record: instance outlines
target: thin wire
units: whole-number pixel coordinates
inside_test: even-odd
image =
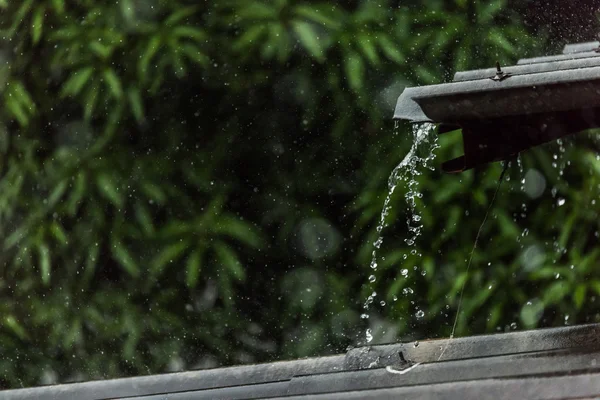
[[[465,279],[463,281],[460,292],[456,316],[455,317],[451,334],[449,340],[444,348],[437,361],[440,361],[449,345],[449,341],[454,338],[454,336],[461,309],[464,291],[472,262],[474,253],[483,228],[491,211],[498,193],[510,164],[508,160],[504,162],[504,166],[501,174],[499,178],[497,186],[484,218],[480,226],[472,249],[470,255],[467,266]]]

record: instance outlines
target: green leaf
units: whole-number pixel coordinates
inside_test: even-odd
[[[51,230],[52,235],[57,241],[63,245],[63,246],[68,245],[68,239],[66,233],[61,225],[58,221],[53,221],[50,227],[50,232]]]
[[[308,6],[300,5],[295,8],[295,14],[302,17],[324,26],[328,28],[337,30],[342,26],[340,22],[332,15],[326,15],[325,11],[318,9],[313,5]]]
[[[540,301],[535,299],[522,306],[520,314],[520,319],[527,329],[531,329],[536,327],[543,314],[544,310],[544,304]]]
[[[74,216],[77,212],[85,194],[86,186],[86,178],[85,173],[81,172],[76,175],[74,186],[72,191],[67,202],[67,209],[70,215]]]
[[[487,24],[493,21],[496,16],[504,9],[506,9],[506,0],[494,0],[496,1],[476,2],[477,8],[477,12],[478,24],[481,25]]]
[[[40,273],[43,284],[47,286],[50,282],[51,267],[50,254],[50,250],[46,244],[41,243],[38,246],[39,263],[40,267]]]
[[[167,26],[172,26],[177,24],[182,21],[182,20],[191,16],[197,12],[198,8],[197,6],[191,6],[189,7],[181,8],[173,13],[164,21]]]
[[[39,5],[33,13],[31,31],[32,41],[35,45],[39,42],[42,36],[44,16],[45,11],[45,7]]]
[[[61,200],[68,187],[68,183],[66,180],[62,180],[64,181],[59,182],[53,189],[49,197],[48,196],[47,207],[49,208],[53,208],[57,203],[57,202]]]
[[[234,216],[222,215],[217,222],[212,227],[212,231],[215,233],[225,235],[235,239],[253,248],[259,248],[263,242],[260,232],[250,224],[245,222]]]
[[[322,42],[312,24],[307,22],[297,21],[292,22],[292,27],[296,34],[300,42],[303,46],[309,53],[311,56],[320,62],[323,62],[325,58],[325,52],[323,47]]]
[[[189,247],[189,243],[186,239],[182,241],[174,244],[169,245],[163,249],[161,251],[152,261],[152,274],[156,279],[162,274],[167,264],[175,262],[181,257],[182,257],[185,250]]]
[[[81,90],[86,84],[92,76],[94,70],[93,67],[85,67],[73,73],[66,82],[62,85],[61,94],[62,97],[70,96],[74,96],[78,95]]]
[[[155,35],[149,40],[139,62],[138,67],[139,73],[145,81],[148,77],[148,70],[150,62],[161,46],[161,39],[159,35]]]
[[[113,96],[118,99],[123,96],[123,91],[120,79],[112,69],[108,68],[103,71],[103,75],[104,79],[108,86]]]
[[[55,11],[58,15],[62,15],[64,13],[65,9],[65,7],[64,0],[52,0],[52,4]]]
[[[96,244],[89,246],[85,263],[85,267],[82,280],[85,287],[90,282],[94,275],[96,270],[96,266],[98,262],[99,256],[99,246]],[[115,257],[117,260],[118,262],[118,257]]]
[[[148,182],[144,182],[141,187],[142,192],[147,196],[150,200],[155,201],[159,204],[164,204],[167,200],[167,196],[161,187],[161,186]]]
[[[145,122],[144,108],[143,103],[139,89],[135,88],[130,88],[127,92],[130,107],[134,117],[139,124],[141,124]]]
[[[236,12],[236,18],[240,20],[272,20],[277,18],[277,11],[275,8],[263,3],[259,2],[252,2],[252,3]]]
[[[374,42],[368,35],[359,35],[357,42],[363,54],[372,65],[377,65],[379,62],[379,58]]]
[[[65,348],[69,348],[81,342],[82,339],[81,324],[80,320],[77,318],[70,326],[66,334],[63,338],[62,344]]]
[[[119,2],[121,13],[124,19],[129,23],[134,23],[135,17],[135,6],[132,1],[133,0],[120,0]]]
[[[21,323],[19,323],[17,319],[12,315],[7,315],[4,319],[4,325],[16,335],[20,340],[25,340],[29,338],[27,332]]]
[[[492,28],[489,33],[488,37],[491,43],[496,46],[500,47],[502,49],[507,53],[511,55],[517,55],[517,48],[509,41],[501,30],[497,28]]]
[[[454,71],[465,71],[469,66],[471,58],[472,60],[471,47],[471,40],[465,37],[459,45],[454,55]]]
[[[15,97],[9,97],[5,96],[5,105],[9,112],[12,117],[16,119],[19,124],[23,127],[27,126],[29,122],[29,117],[25,112],[22,106]]]
[[[501,303],[496,303],[492,308],[492,309],[489,314],[487,321],[486,327],[488,331],[493,331],[494,329],[498,324],[502,316],[503,310],[503,304]]]
[[[182,51],[189,59],[197,64],[202,66],[206,66],[209,62],[209,58],[204,54],[200,50],[194,46],[188,44],[184,44],[179,46],[180,51]]]
[[[247,30],[234,42],[233,49],[236,51],[242,51],[252,47],[259,41],[266,32],[267,28],[263,25],[256,25],[251,27]]]
[[[350,51],[346,56],[344,65],[346,77],[348,81],[349,85],[353,90],[357,92],[361,91],[363,87],[364,71],[364,63],[361,57],[354,51]]]
[[[545,306],[559,304],[564,297],[568,294],[571,289],[566,282],[559,281],[554,283],[548,288],[544,291],[543,302]]]
[[[191,253],[188,257],[186,265],[186,285],[190,288],[195,288],[197,284],[200,275],[202,258],[206,247],[202,246]]]
[[[99,192],[117,208],[122,208],[124,204],[124,200],[123,196],[119,192],[119,190],[112,177],[105,173],[103,173],[97,176],[96,182]]]
[[[133,277],[138,277],[140,273],[139,267],[127,249],[119,239],[114,236],[111,241],[111,252],[113,256],[119,263],[127,273],[128,273]]]
[[[585,284],[578,284],[573,295],[573,299],[575,306],[577,310],[581,310],[581,309],[585,302],[586,298],[586,296],[587,288]]]
[[[200,29],[188,26],[179,26],[174,28],[172,32],[173,35],[178,38],[185,38],[192,39],[198,42],[207,42],[208,36],[206,32]]]
[[[11,37],[17,32],[17,30],[28,14],[33,4],[33,0],[24,0],[21,4],[16,13],[11,16],[12,24],[7,32],[8,36]]]
[[[100,88],[98,84],[94,83],[89,88],[86,92],[83,103],[84,103],[84,120],[89,121],[92,119],[97,101],[99,96]]]
[[[135,212],[136,218],[143,230],[146,235],[152,235],[155,231],[152,217],[146,206],[142,202],[138,202],[135,207]]]
[[[23,84],[19,81],[11,81],[11,89],[10,91],[11,95],[15,97],[17,101],[25,107],[30,115],[34,115],[33,114],[36,108],[36,105]]]
[[[238,259],[234,251],[228,246],[222,242],[218,242],[214,248],[217,258],[221,265],[227,268],[230,272],[233,278],[238,281],[242,281],[245,280],[246,274],[244,269]]]
[[[96,40],[90,42],[88,46],[89,46],[90,50],[97,56],[103,60],[105,60],[109,58],[112,52],[112,48],[111,47],[100,42]]]

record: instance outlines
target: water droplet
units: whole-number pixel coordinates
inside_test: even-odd
[[[557,203],[559,207],[564,205],[565,203],[565,199],[563,198],[559,198],[557,202]]]
[[[420,310],[418,310],[415,315],[416,317],[420,319],[424,317],[425,315],[424,311]]]
[[[510,327],[512,330],[516,330],[517,328],[517,324],[516,322],[512,322],[510,325]]]
[[[374,283],[376,280],[376,279],[375,275],[370,275],[369,277],[369,281],[370,283]]]
[[[366,330],[366,339],[367,343],[370,343],[373,339],[372,331],[370,328]]]
[[[431,161],[435,159],[434,151],[440,147],[437,143],[438,136],[434,131],[434,125],[429,123],[414,125],[413,130],[413,144],[409,152],[400,163],[393,170],[388,180],[388,194],[385,200],[376,230],[379,234],[379,238],[373,243],[374,248],[370,265],[372,270],[376,270],[378,266],[377,251],[383,244],[383,231],[387,224],[386,220],[392,207],[391,202],[392,196],[397,186],[401,183],[406,186],[407,191],[405,197],[409,210],[409,215],[407,219],[408,231],[411,236],[403,240],[410,246],[414,246],[416,240],[421,234],[422,225],[419,224],[421,217],[416,210],[417,203],[415,198],[423,198],[423,194],[418,191],[418,182],[415,178],[421,174],[421,166],[432,170]],[[376,294],[371,294],[362,307],[367,311]],[[408,274],[408,270],[404,269],[401,273],[405,278]],[[369,275],[369,282],[374,283],[374,275]],[[417,255],[417,250],[413,249],[410,254]],[[372,334],[368,330],[367,334],[372,338]],[[408,258],[405,253],[402,258]]]
[[[415,348],[419,346],[419,342],[417,340],[416,342],[415,340],[414,345]]]
[[[365,313],[361,314],[361,319],[369,319],[369,315]]]
[[[386,305],[386,302],[382,300],[380,303],[380,304],[382,307]]]

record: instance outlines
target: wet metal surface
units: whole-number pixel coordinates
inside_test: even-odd
[[[597,41],[566,46],[562,55],[521,59],[516,66],[499,66],[473,71],[456,72],[453,82],[405,89],[397,101],[394,118],[413,122],[431,122],[449,126],[462,128],[465,155],[442,164],[442,168],[448,172],[460,172],[486,163],[512,159],[520,152],[536,146],[579,131],[600,126],[600,55]],[[445,133],[445,129],[437,132]]]
[[[343,355],[286,362],[131,378],[44,387],[0,392],[0,399],[153,399],[247,399],[270,398],[383,398],[387,396],[409,398],[439,398],[458,399],[467,398],[490,398],[477,396],[487,391],[499,391],[505,387],[497,382],[533,385],[543,381],[546,386],[548,376],[558,379],[569,378],[560,384],[571,385],[583,376],[600,377],[600,325],[581,326],[451,339],[423,341],[419,343],[392,344],[352,349]],[[401,370],[418,362],[422,363],[404,375],[393,374],[386,371],[386,365]],[[600,394],[600,385],[589,385],[577,392],[587,396]],[[510,392],[515,398],[529,398],[523,388]],[[442,359],[438,361],[443,347],[447,347]],[[536,397],[545,399],[567,397]]]

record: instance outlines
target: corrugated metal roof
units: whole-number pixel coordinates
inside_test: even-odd
[[[566,44],[563,50],[563,54],[569,54],[592,51],[600,47],[600,42],[596,41],[587,42],[574,44]]]
[[[484,163],[512,158],[519,152],[562,136],[600,125],[600,54],[596,51],[600,42],[588,42],[566,46],[561,55],[522,59],[515,66],[502,66],[498,77],[496,68],[457,72],[452,82],[406,89],[399,97],[393,118],[407,120],[411,122],[431,122],[462,127],[465,141],[465,156],[444,164],[443,169],[452,172],[458,172]],[[494,137],[500,134],[505,137],[514,136],[505,143],[494,142]],[[448,129],[441,129],[439,133],[444,133]]]
[[[247,399],[270,398],[293,399],[326,398],[349,399],[421,398],[438,399],[492,398],[499,399],[530,398],[533,392],[536,399],[576,398],[600,395],[600,325],[582,326],[461,338],[367,347],[353,349],[344,355],[295,361],[187,372],[153,376],[91,382],[0,392],[0,398],[14,400],[37,399],[165,399]],[[390,366],[400,370],[413,366],[422,362],[406,374],[392,374],[385,368]]]

